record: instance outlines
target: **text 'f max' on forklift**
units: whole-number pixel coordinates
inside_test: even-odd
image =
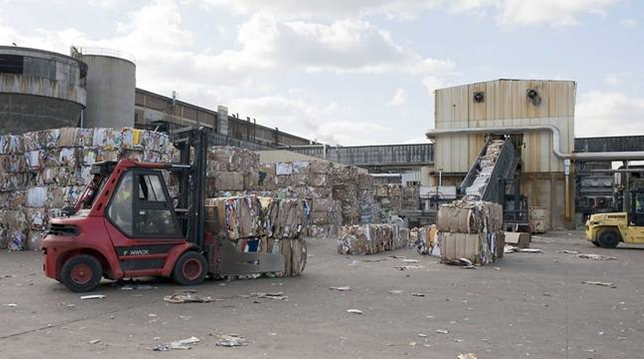
[[[173,142],[180,155],[180,163],[145,163],[130,159],[96,163],[91,170],[93,177],[73,206],[63,208],[64,217],[50,220],[48,231],[43,241],[44,271],[46,275],[59,281],[72,291],[83,292],[95,289],[103,277],[113,280],[143,277],[170,277],[180,285],[198,285],[209,275],[215,277],[285,271],[284,255],[265,253],[240,253],[232,242],[217,233],[223,233],[213,225],[219,220],[206,219],[205,211],[206,161],[209,142],[207,129],[179,129],[172,133]],[[164,177],[164,172],[177,176],[179,185],[178,196],[171,199]]]

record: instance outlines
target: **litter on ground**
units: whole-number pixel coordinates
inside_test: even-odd
[[[163,351],[178,350],[176,349],[182,350],[186,350],[191,349],[191,345],[200,342],[199,338],[193,336],[189,338],[175,341],[167,343],[158,344],[152,347],[151,350],[156,351]]]
[[[217,299],[207,296],[203,296],[196,294],[197,292],[193,290],[188,290],[179,292],[166,296],[162,297],[164,301],[177,304],[182,303],[206,303],[215,301]]]

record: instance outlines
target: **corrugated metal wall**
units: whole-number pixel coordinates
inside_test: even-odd
[[[572,152],[574,145],[574,113],[576,86],[573,81],[515,80],[500,80],[472,84],[437,90],[435,97],[435,121],[437,129],[479,127],[518,127],[532,125],[553,125],[561,131],[560,147],[563,152]],[[552,135],[548,132],[523,133],[522,162],[523,166],[521,175],[522,193],[527,197],[529,205],[545,207],[550,211],[551,224],[553,228],[569,227],[572,218],[564,218],[565,184],[563,161],[554,156],[552,149]],[[444,177],[457,182],[460,175],[467,172],[484,145],[485,135],[455,135],[453,136],[440,136],[436,139],[435,154],[435,168],[454,176]],[[538,92],[538,99],[534,101],[528,98],[527,92],[532,89]],[[483,93],[483,100],[478,102],[473,99],[476,93]]]
[[[552,125],[560,129],[561,135],[560,149],[565,152],[572,152],[574,144],[574,121],[575,83],[570,81],[514,80],[497,80],[436,90],[435,118],[436,128],[499,127],[516,127],[528,125]],[[484,144],[484,135],[458,135],[456,136],[441,136],[436,145],[436,167],[448,173],[462,173],[467,171]],[[563,172],[563,162],[553,155],[550,133],[525,133],[523,139],[526,146],[521,153],[526,172]],[[537,90],[540,99],[536,105],[525,96],[529,89]],[[483,92],[484,99],[480,102],[473,101],[476,92]]]

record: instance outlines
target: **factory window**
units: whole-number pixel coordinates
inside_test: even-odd
[[[23,68],[24,60],[23,56],[11,55],[0,55],[0,73],[21,74],[23,73]]]

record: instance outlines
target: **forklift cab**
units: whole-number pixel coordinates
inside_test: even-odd
[[[644,226],[644,190],[637,190],[629,193],[630,201],[630,209],[627,209],[629,220],[629,226]]]

